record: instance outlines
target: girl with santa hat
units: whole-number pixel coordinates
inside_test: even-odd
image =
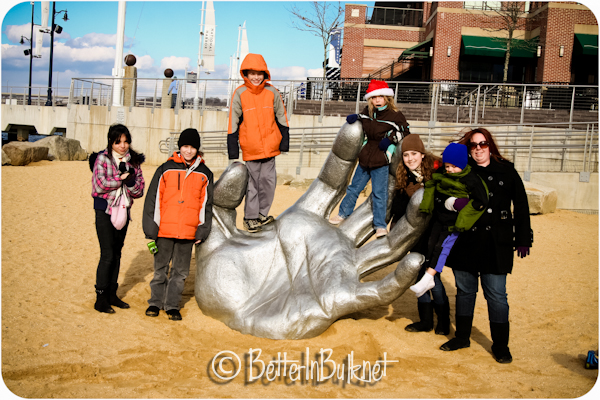
[[[372,183],[373,224],[377,238],[387,235],[386,211],[388,196],[389,165],[397,145],[401,139],[410,134],[407,120],[397,107],[394,100],[394,91],[383,81],[371,80],[366,92],[365,99],[368,103],[361,114],[354,114],[347,116],[346,120],[350,125],[360,119],[365,136],[363,146],[359,154],[359,160],[357,168],[351,183],[347,189],[346,194],[340,205],[338,214],[331,217],[329,221],[335,225],[339,224],[347,218],[353,211],[360,193],[371,179]]]

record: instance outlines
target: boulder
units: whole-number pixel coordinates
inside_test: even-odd
[[[2,165],[9,165],[11,164],[11,160],[8,156],[4,150],[2,150]]]
[[[40,146],[49,148],[48,154],[49,158],[53,158],[60,161],[81,161],[86,160],[88,156],[86,151],[81,146],[79,140],[64,138],[62,136],[54,135],[34,142]]]
[[[557,193],[556,189],[529,182],[524,182],[525,187],[529,204],[530,214],[542,214],[551,213],[556,210],[557,198]]]
[[[30,163],[48,159],[48,147],[40,146],[37,143],[13,141],[3,146],[3,150],[10,159],[11,161],[11,165],[20,166],[26,165]]]

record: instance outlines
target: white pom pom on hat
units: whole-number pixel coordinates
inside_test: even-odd
[[[394,91],[389,87],[385,81],[371,80],[367,89],[366,95],[365,96],[365,100],[375,96],[387,96],[394,97]]]

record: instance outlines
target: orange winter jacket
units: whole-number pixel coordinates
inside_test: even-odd
[[[143,214],[143,228],[146,238],[155,240],[160,237],[179,239],[205,240],[210,232],[212,220],[213,174],[205,164],[200,155],[188,169],[183,158],[177,151],[172,156],[156,170],[146,196]]]
[[[257,54],[248,54],[243,61],[240,70],[245,83],[236,89],[232,97],[230,111],[227,138],[229,159],[239,159],[239,147],[241,147],[244,161],[259,160],[276,156],[283,152],[289,151],[289,126],[283,101],[279,92],[271,85],[266,82],[270,79],[270,73],[262,56]],[[263,71],[267,76],[260,85],[254,86],[244,74],[245,70]]]

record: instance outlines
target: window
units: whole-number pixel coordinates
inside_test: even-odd
[[[465,1],[464,4],[464,8],[467,9],[493,10],[501,10],[502,6],[502,2],[500,1]]]

